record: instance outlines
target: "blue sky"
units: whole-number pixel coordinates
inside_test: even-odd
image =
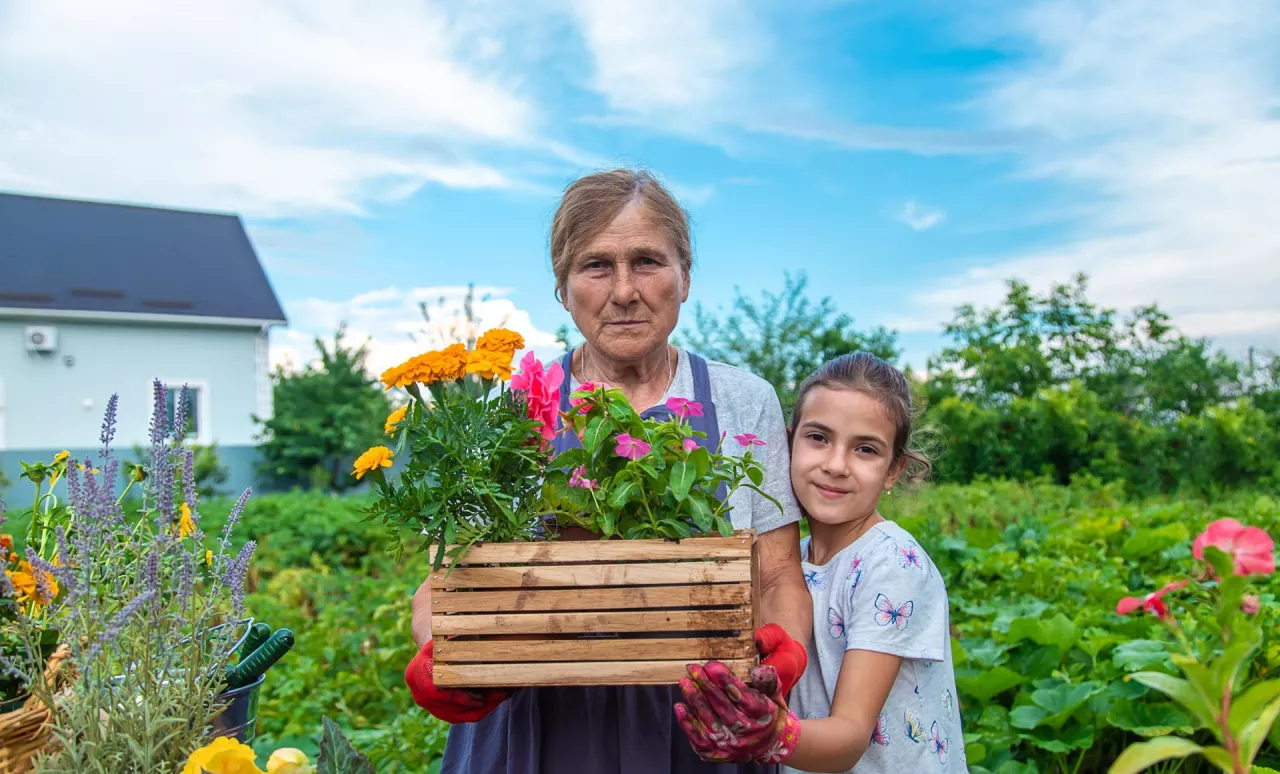
[[[468,282],[485,289],[482,323],[519,327],[537,348],[552,351],[551,332],[569,319],[553,298],[545,239],[559,191],[575,176],[599,167],[642,164],[668,180],[694,218],[696,261],[691,301],[724,306],[738,286],[748,294],[781,287],[785,270],[807,273],[813,295],[829,295],[861,325],[897,328],[909,361],[922,366],[957,303],[994,303],[1012,275],[1041,288],[1083,270],[1093,277],[1093,298],[1121,310],[1157,301],[1191,334],[1210,336],[1235,352],[1250,344],[1280,350],[1280,81],[1280,6],[1266,0],[1184,1],[872,2],[748,0],[565,0],[359,3],[335,0],[266,4],[239,0],[181,8],[143,2],[0,0],[0,189],[230,211],[242,214],[293,325],[273,336],[276,360],[307,358],[312,335],[328,336],[340,319],[372,343],[376,368],[420,349],[418,300],[445,298],[450,311]]]

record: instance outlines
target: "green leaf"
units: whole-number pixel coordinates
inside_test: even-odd
[[[340,727],[326,716],[322,716],[322,734],[317,762],[317,774],[377,774],[369,759],[354,749],[342,732]]]
[[[1112,707],[1106,719],[1114,727],[1145,737],[1165,736],[1174,733],[1189,735],[1195,730],[1189,717],[1172,704],[1166,702],[1156,703],[1137,701],[1118,701]]]
[[[1010,641],[1016,642],[1020,640],[1029,639],[1041,645],[1056,645],[1064,654],[1079,640],[1080,634],[1079,629],[1061,612],[1053,617],[1048,619],[1027,618],[1026,617],[1015,619],[1010,625],[1008,634]]]
[[[622,508],[639,490],[638,485],[633,481],[628,479],[615,484],[609,498],[609,505],[615,508]]]
[[[1228,723],[1232,731],[1237,737],[1244,759],[1251,760],[1255,757],[1274,726],[1277,718],[1280,714],[1280,685],[1280,679],[1274,679],[1255,684],[1236,699],[1230,711]]]
[[[1031,704],[1016,707],[1009,712],[1009,722],[1013,727],[1021,729],[1034,729],[1049,717],[1050,713],[1044,708]]]
[[[986,704],[995,696],[1005,691],[1022,684],[1026,678],[1020,674],[1002,666],[997,666],[982,673],[971,677],[956,677],[957,688],[975,698],[978,704]]]
[[[1166,665],[1172,669],[1173,665],[1167,645],[1163,642],[1148,640],[1132,640],[1116,647],[1112,653],[1112,660],[1115,665],[1126,672],[1144,670],[1157,665]]]
[[[596,455],[600,450],[605,440],[611,435],[612,425],[605,417],[596,417],[589,422],[582,439],[582,446],[592,456]]]
[[[1186,525],[1180,522],[1176,522],[1153,529],[1145,528],[1136,530],[1125,542],[1120,550],[1121,555],[1128,559],[1136,559],[1158,554],[1175,545],[1186,543],[1191,537]]]
[[[1234,563],[1230,556],[1217,547],[1212,545],[1205,546],[1203,555],[1205,560],[1212,566],[1218,578],[1228,578],[1234,574]]]
[[[1130,675],[1128,677],[1168,696],[1190,712],[1198,722],[1200,727],[1210,727],[1215,725],[1215,711],[1213,706],[1188,680],[1163,673],[1153,672],[1138,672]]]
[[[1065,754],[1074,750],[1090,748],[1094,742],[1094,729],[1088,726],[1077,724],[1073,724],[1063,729],[1040,728],[1022,737],[1035,746],[1056,754]]]
[[[1112,764],[1107,774],[1138,774],[1162,761],[1174,759],[1183,759],[1190,755],[1204,751],[1201,746],[1183,738],[1166,736],[1135,744],[1126,749]]]
[[[616,512],[608,509],[600,513],[599,520],[599,525],[604,537],[612,536],[616,530]]]
[[[713,527],[713,510],[707,502],[704,494],[697,492],[691,495],[687,500],[695,525],[701,532],[706,533],[711,531]]]
[[[698,447],[689,454],[689,461],[695,465],[698,479],[702,479],[707,475],[711,468],[711,460],[710,453],[705,447]]]
[[[1051,688],[1041,688],[1031,694],[1032,703],[1045,711],[1045,716],[1038,722],[1056,729],[1060,727],[1088,700],[1105,689],[1105,684],[1091,681],[1077,684],[1061,683]]]
[[[1201,749],[1201,754],[1209,761],[1218,767],[1223,771],[1228,773],[1234,771],[1234,763],[1229,752],[1220,746],[1209,746]]]
[[[1236,685],[1237,678],[1242,668],[1246,669],[1250,656],[1262,642],[1262,632],[1250,622],[1241,622],[1241,625],[1234,627],[1232,640],[1221,655],[1213,663],[1214,678],[1218,684],[1230,690]]]
[[[669,479],[669,485],[678,501],[683,501],[688,495],[695,478],[695,466],[681,459],[672,466]]]
[[[763,471],[758,466],[751,464],[746,466],[746,472],[747,476],[752,483],[757,486],[761,486],[763,484],[764,476]]]

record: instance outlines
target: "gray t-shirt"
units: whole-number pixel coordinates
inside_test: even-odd
[[[722,452],[740,456],[743,449],[734,439],[735,435],[752,434],[765,442],[765,446],[752,446],[752,453],[763,465],[765,477],[760,488],[782,503],[782,511],[766,499],[745,486],[739,487],[730,497],[730,519],[735,529],[755,528],[759,535],[799,521],[800,511],[790,483],[788,447],[785,424],[777,395],[771,384],[747,370],[708,359],[709,381],[721,433],[727,433]],[[671,397],[694,398],[693,376],[688,353],[680,348],[674,381],[659,403],[663,404]],[[580,381],[571,376],[571,389],[576,389]],[[707,439],[713,450],[720,439]]]
[[[810,537],[801,541],[802,566],[814,605],[814,635],[809,647],[810,663],[791,695],[790,707],[800,719],[828,718],[846,651],[857,649],[893,654],[903,658],[893,686],[881,712],[868,749],[851,772],[858,774],[897,774],[901,772],[937,772],[947,774],[967,771],[950,641],[948,600],[943,580],[930,558],[907,531],[889,520],[876,525],[824,565],[810,563]],[[799,771],[783,766],[784,773],[795,774]]]

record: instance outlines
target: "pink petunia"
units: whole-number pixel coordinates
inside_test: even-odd
[[[667,400],[665,406],[678,416],[683,419],[690,417],[703,417],[703,408],[702,404],[682,397],[672,397]]]
[[[569,484],[572,487],[576,487],[590,490],[599,489],[598,481],[585,478],[586,470],[585,465],[575,468],[571,473]]]
[[[1161,589],[1143,597],[1126,597],[1120,600],[1116,608],[1117,615],[1126,615],[1140,608],[1147,612],[1153,613],[1163,621],[1168,617],[1168,609],[1162,598],[1167,594],[1185,587],[1189,584],[1190,580],[1184,580],[1167,584]]]
[[[1274,545],[1270,536],[1260,528],[1252,526],[1246,527],[1237,520],[1228,518],[1214,521],[1194,540],[1192,550],[1196,560],[1203,560],[1205,546],[1213,545],[1226,553],[1232,558],[1235,575],[1263,574],[1268,575],[1275,571]]]
[[[651,448],[650,444],[634,438],[629,434],[624,433],[617,436],[617,445],[616,452],[618,455],[631,460],[637,460],[649,453]]]
[[[760,446],[765,446],[766,442],[759,438],[754,434],[747,433],[734,436],[735,440],[743,447]]]
[[[1257,615],[1261,608],[1260,600],[1255,594],[1247,594],[1242,598],[1241,609],[1246,615]]]
[[[692,453],[697,447],[697,442],[692,438],[687,438],[682,441],[683,447],[686,453]]]
[[[510,383],[511,389],[525,393],[529,417],[540,422],[539,433],[545,441],[550,441],[555,435],[556,419],[559,406],[560,386],[563,379],[563,368],[557,360],[546,370],[531,350],[521,360],[519,372],[513,374]]]

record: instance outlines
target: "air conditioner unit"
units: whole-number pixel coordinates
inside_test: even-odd
[[[57,328],[50,326],[27,326],[24,331],[25,347],[27,351],[36,352],[53,352],[57,350]]]

